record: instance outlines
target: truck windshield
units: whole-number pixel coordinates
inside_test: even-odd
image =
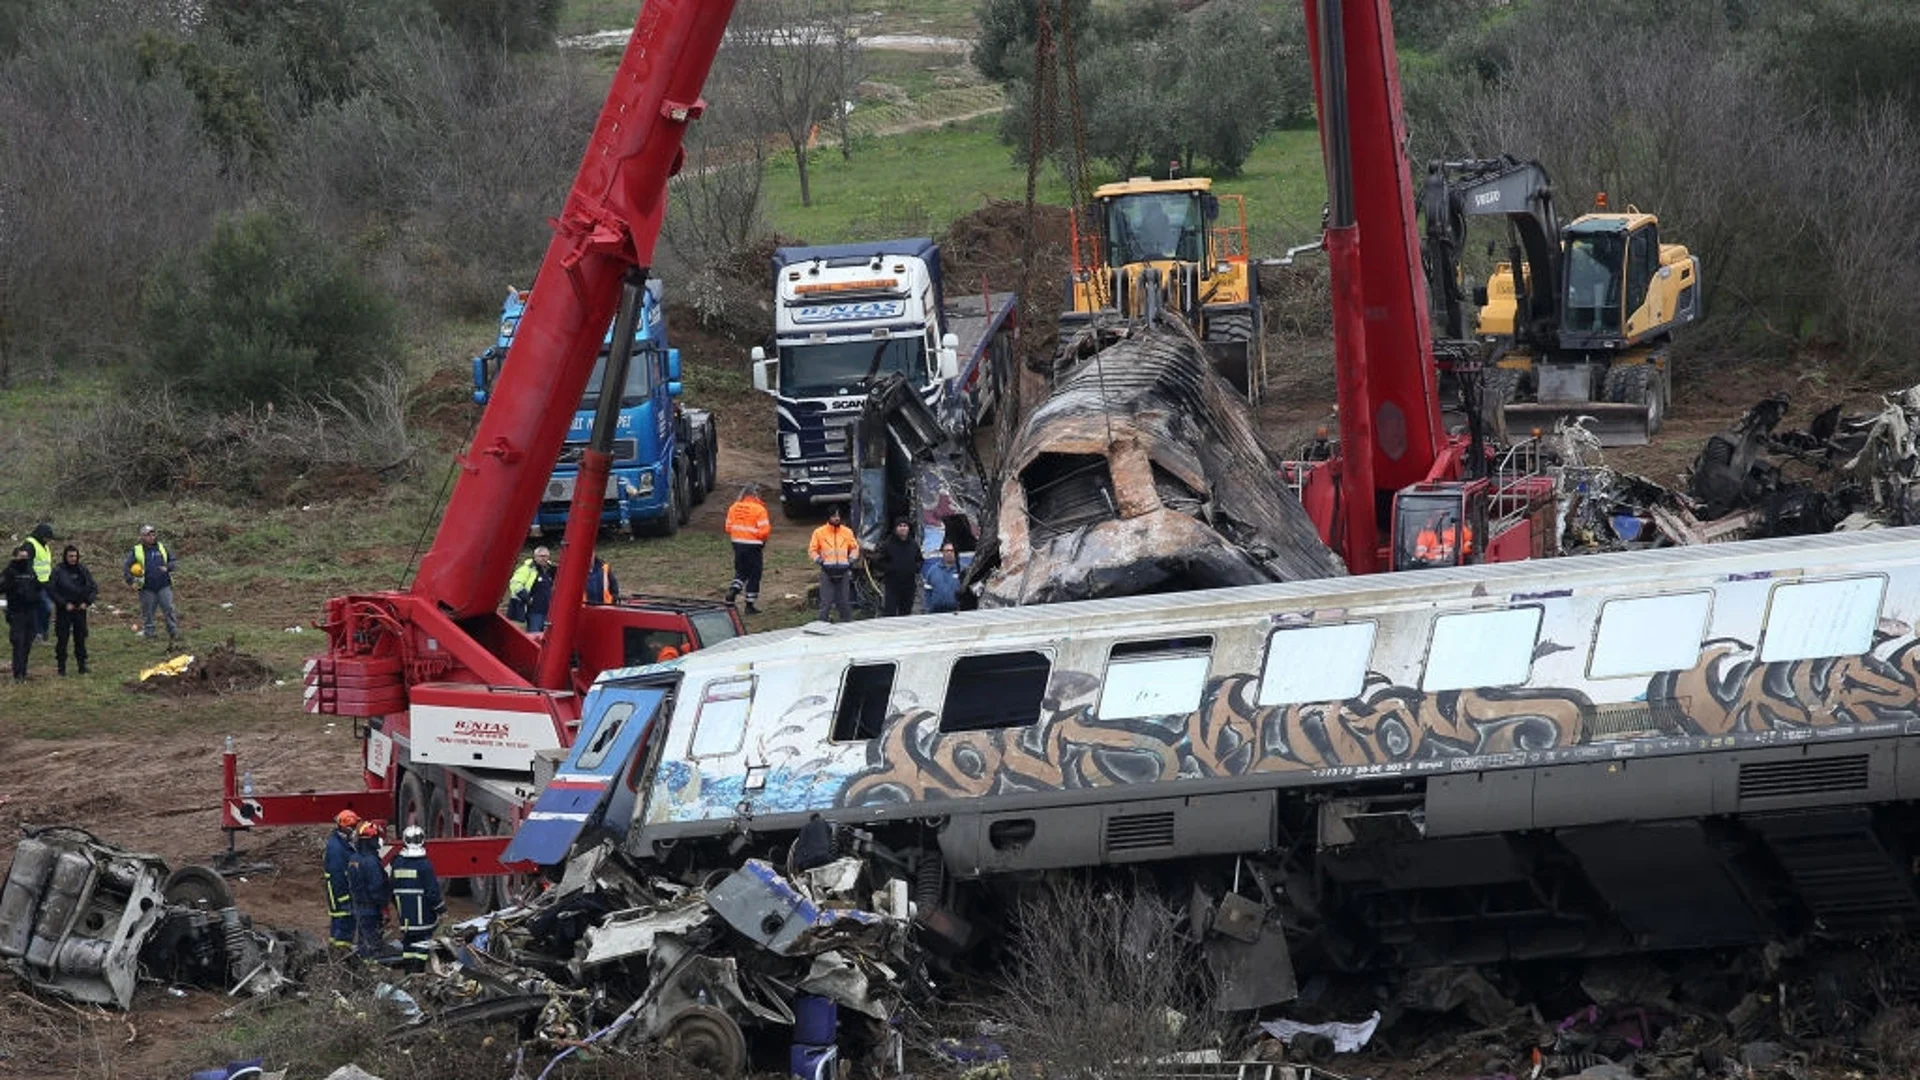
[[[692,613],[690,620],[702,646],[710,646],[738,635],[732,620],[725,611],[704,611]]]
[[[1615,233],[1576,235],[1569,240],[1564,329],[1584,333],[1618,333],[1621,325],[1622,307],[1620,291],[1622,276],[1623,235]]]
[[[652,378],[656,352],[649,349],[636,349],[630,359],[622,405],[627,406],[639,404],[647,400],[652,390]],[[604,350],[597,360],[588,384],[582,398],[582,409],[592,409],[597,405],[608,357]]]
[[[1171,259],[1193,262],[1200,261],[1203,224],[1199,194],[1190,192],[1127,195],[1110,199],[1106,208],[1110,264],[1117,267],[1133,263]]]
[[[780,347],[780,393],[788,398],[826,397],[845,392],[860,391],[862,380],[874,375],[891,372],[900,374],[915,386],[924,386],[927,381],[923,342],[920,338],[896,338],[784,345]]]

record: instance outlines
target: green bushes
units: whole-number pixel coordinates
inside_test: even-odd
[[[155,375],[190,402],[224,406],[305,401],[368,374],[393,359],[398,322],[394,302],[377,291],[339,251],[284,209],[247,212],[221,221],[211,241],[190,259],[166,264],[152,277],[143,300],[144,335]]]

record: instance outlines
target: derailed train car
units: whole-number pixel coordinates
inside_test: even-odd
[[[998,883],[1052,869],[1133,865],[1186,901],[1238,1003],[1262,1004],[1291,994],[1293,968],[1405,966],[1736,944],[1809,933],[1866,934],[1910,925],[1918,915],[1912,859],[1920,839],[1920,529],[1899,529],[1610,556],[1338,579],[828,626],[745,637],[665,665],[604,675],[563,778],[603,771],[613,798],[606,819],[631,854],[686,875],[737,860],[742,849],[777,851],[812,812],[852,828],[862,848],[920,884],[921,922],[961,945]]]

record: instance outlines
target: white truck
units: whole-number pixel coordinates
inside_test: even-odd
[[[782,507],[789,516],[802,516],[814,508],[848,501],[853,496],[852,427],[866,399],[869,380],[883,373],[900,373],[923,392],[930,407],[957,433],[977,423],[991,410],[999,378],[1009,375],[1014,356],[1015,300],[1013,293],[947,294],[944,288],[938,245],[926,237],[822,246],[782,247],[773,256],[775,331],[772,356],[763,346],[752,350],[754,386],[775,397]]]

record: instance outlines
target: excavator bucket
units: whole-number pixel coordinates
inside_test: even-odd
[[[1621,403],[1590,401],[1553,401],[1549,402],[1511,402],[1504,407],[1504,422],[1509,438],[1521,438],[1532,432],[1548,433],[1555,429],[1556,422],[1563,419],[1588,418],[1587,428],[1598,436],[1602,447],[1618,447],[1646,445],[1653,434],[1649,407],[1643,403]]]

